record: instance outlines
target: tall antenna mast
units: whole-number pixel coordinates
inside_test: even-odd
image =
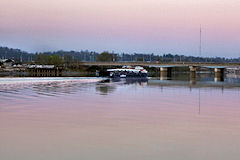
[[[200,39],[199,44],[200,42],[199,47],[199,54],[201,58],[202,52],[202,29],[200,24]]]

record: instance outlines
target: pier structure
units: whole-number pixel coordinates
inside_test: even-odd
[[[196,84],[196,77],[197,67],[195,66],[189,66],[190,72],[190,79],[189,77],[190,81],[191,86],[192,85]]]
[[[190,72],[195,73],[196,73],[197,69],[197,66],[191,66],[193,65],[189,66]]]
[[[215,82],[219,82],[224,81],[224,73],[225,69],[230,68],[232,67],[230,66],[201,66],[204,68],[213,69],[214,71],[214,80]]]
[[[213,69],[214,71],[214,76],[215,74],[214,80],[215,82],[224,81],[224,72],[225,68],[229,68],[229,66],[199,66],[189,65],[191,66],[187,66],[189,67],[190,75],[190,82],[192,82],[194,84],[196,81],[196,76],[197,68],[204,68]],[[183,66],[176,66],[178,65],[174,66],[173,65],[169,66],[150,66],[153,67],[159,67],[160,69],[160,78],[163,79],[171,79],[172,72],[172,68],[175,67],[185,67]]]
[[[194,65],[190,66],[189,65],[190,73],[190,84],[195,84],[196,82],[196,78],[197,66],[192,66]]]
[[[152,65],[148,67],[150,67],[159,68],[160,70],[160,79],[163,80],[171,79],[172,75],[172,72],[173,68],[187,67],[183,65]],[[196,68],[198,67],[194,66],[189,66],[190,72],[190,79],[194,78],[195,80],[196,76]]]
[[[164,67],[160,67],[160,79],[162,80],[166,80],[171,78],[172,72],[172,67],[170,66],[162,66]]]
[[[214,77],[214,81],[217,82],[224,81],[224,72],[225,68],[214,68],[215,76]]]

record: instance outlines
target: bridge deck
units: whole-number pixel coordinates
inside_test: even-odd
[[[240,67],[240,63],[159,63],[159,64],[148,62],[84,62],[80,65],[91,66],[143,66],[150,67],[161,68],[161,67],[165,68],[182,67],[187,67],[192,66],[196,67],[207,68],[212,69],[217,68],[221,69],[226,68],[238,68]]]

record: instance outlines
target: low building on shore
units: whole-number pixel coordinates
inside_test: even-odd
[[[37,77],[57,77],[62,76],[63,69],[61,67],[57,67],[53,65],[28,65],[27,67],[27,71],[28,71],[30,76]]]
[[[0,64],[1,68],[12,68],[14,61],[15,60],[9,59],[0,59]]]

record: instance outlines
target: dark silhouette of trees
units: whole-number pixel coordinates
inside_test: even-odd
[[[0,47],[0,59],[13,59],[16,64],[28,63],[35,64],[54,64],[58,65],[65,64],[65,66],[70,66],[74,64],[78,64],[80,62],[97,62],[95,61],[104,62],[122,61],[124,62],[128,61],[129,62],[137,62],[135,61],[144,62],[154,62],[158,61],[159,63],[170,62],[191,62],[224,63],[240,63],[240,58],[233,58],[211,57],[199,57],[179,55],[174,55],[169,53],[167,54],[148,54],[138,53],[130,54],[124,53],[120,54],[110,53],[106,51],[100,54],[96,52],[91,52],[87,50],[83,51],[58,51],[52,52],[34,53],[30,53],[22,51],[18,49],[13,49],[5,47]]]
[[[69,54],[64,55],[64,62],[68,67],[73,61],[73,60],[72,56],[68,53]]]
[[[96,60],[99,62],[111,62],[116,60],[114,59],[116,59],[114,54],[108,53],[110,52],[104,51],[106,52],[102,52],[102,53],[98,55]]]
[[[44,54],[38,54],[36,58],[36,64],[47,65],[52,65],[59,66],[63,64],[63,62],[62,58],[58,55],[54,54],[53,56]]]

